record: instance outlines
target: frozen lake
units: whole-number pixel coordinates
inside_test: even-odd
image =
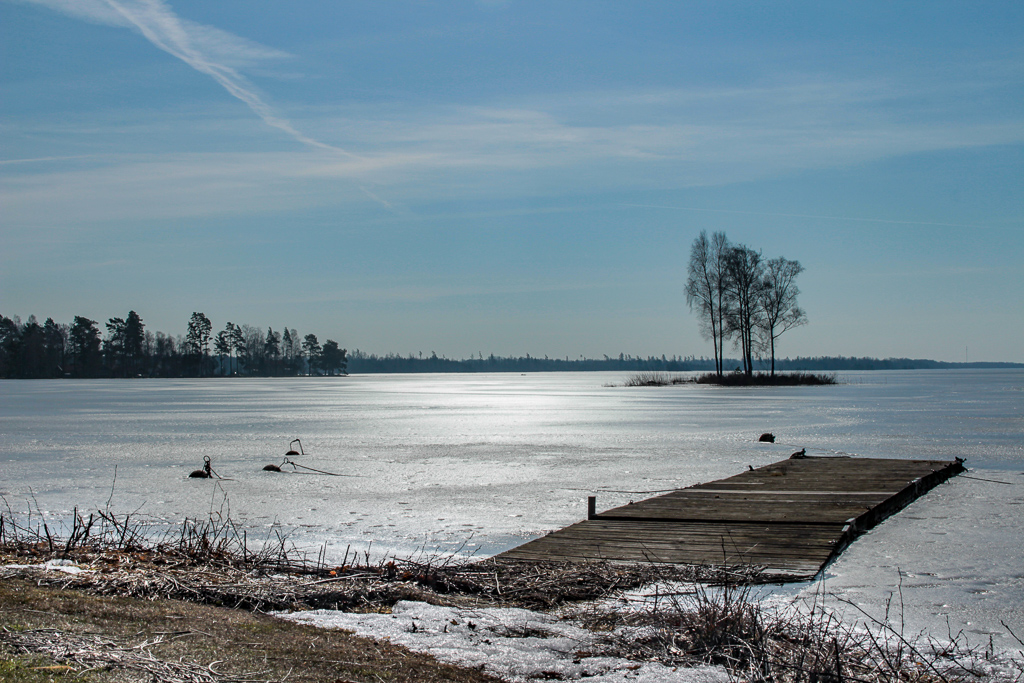
[[[257,530],[281,526],[300,547],[326,544],[329,554],[340,558],[347,546],[362,551],[372,542],[374,554],[446,551],[460,547],[484,557],[585,517],[587,496],[597,494],[599,510],[769,463],[806,446],[808,453],[900,458],[965,458],[972,471],[945,484],[856,542],[827,572],[826,588],[871,610],[902,584],[908,630],[958,628],[1011,645],[1002,621],[1024,636],[1024,407],[1024,371],[943,371],[840,373],[840,386],[746,390],[687,385],[655,388],[623,388],[626,373],[402,375],[365,375],[345,378],[67,381],[3,381],[0,385],[0,493],[14,512],[37,509],[54,518],[106,506],[171,522],[221,511]],[[306,454],[295,462],[338,475],[264,473],[264,464],[280,464],[292,438],[300,438]],[[189,480],[187,473],[202,466],[206,455],[224,481]],[[756,443],[763,430],[775,433],[778,444]]]

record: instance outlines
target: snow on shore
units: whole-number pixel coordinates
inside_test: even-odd
[[[551,679],[568,680],[584,679],[593,683],[722,683],[731,680],[724,669],[712,667],[676,668],[650,662],[640,663],[624,659],[602,656],[586,656],[586,652],[598,644],[598,635],[547,614],[512,608],[456,609],[403,600],[395,605],[391,614],[359,614],[328,610],[320,610],[277,614],[283,618],[320,627],[349,630],[363,636],[389,640],[415,651],[429,653],[441,661],[467,667],[482,666],[486,672],[514,682]]]

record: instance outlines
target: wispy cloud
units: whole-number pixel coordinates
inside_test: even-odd
[[[0,192],[7,220],[33,226],[73,219],[84,222],[159,216],[218,215],[345,204],[355,209],[369,201],[403,217],[419,213],[419,202],[553,197],[641,187],[647,189],[725,185],[817,169],[844,167],[905,155],[1024,142],[1024,121],[1015,112],[985,113],[967,119],[937,115],[921,102],[921,90],[882,79],[871,82],[813,81],[702,89],[628,90],[524,97],[506,106],[407,107],[335,104],[306,110],[304,121],[312,133],[341,130],[368,151],[356,158],[329,151],[187,153],[171,152],[150,156],[128,155],[72,165],[35,158],[40,168],[18,159],[3,167],[7,182]],[[119,115],[111,125],[91,124],[99,135],[125,128]],[[813,218],[883,222],[879,220],[817,215]],[[946,86],[956,95],[965,86],[957,81]],[[237,131],[237,120],[219,124]],[[60,128],[62,137],[75,132]]]
[[[249,214],[261,211],[283,211],[342,203],[353,205],[373,203],[392,210],[400,210],[363,187],[363,183],[379,183],[395,176],[396,170],[415,162],[400,154],[372,159],[343,158],[330,154],[303,151],[267,153],[227,153],[136,155],[116,155],[72,168],[58,162],[29,173],[8,173],[0,187],[0,205],[4,206],[3,223],[33,232],[34,228],[54,228],[57,216],[75,217],[73,223],[82,223],[176,217]],[[328,167],[329,173],[310,170]]]
[[[370,156],[389,171],[388,179],[377,176],[377,182],[399,181],[420,170],[445,173],[559,173],[560,187],[576,180],[593,184],[604,170],[603,182],[686,185],[718,185],[752,180],[811,169],[841,167],[905,155],[1024,142],[1021,118],[981,120],[939,119],[900,103],[890,89],[815,84],[799,87],[733,89],[723,92],[663,92],[606,94],[603,105],[587,106],[600,98],[569,94],[558,100],[519,103],[516,107],[464,107],[389,113],[388,118],[325,116],[317,125],[326,129],[344,129],[374,152]],[[311,159],[309,174],[347,174],[349,165]],[[478,184],[488,177],[475,175],[458,181]]]
[[[95,155],[74,155],[70,156],[57,156],[13,159],[0,160],[0,166],[38,163],[39,164],[46,164],[54,162],[70,161],[95,158]]]
[[[953,223],[886,219],[863,217],[845,216],[755,211],[662,205],[638,204],[621,204],[625,207],[642,208],[677,211],[715,213],[757,216],[774,217],[806,218],[835,221],[873,223],[900,225],[985,229],[985,226]]]
[[[21,0],[47,7],[65,14],[97,23],[131,28],[139,32],[153,45],[179,59],[198,71],[212,78],[230,94],[244,103],[268,125],[285,133],[297,141],[309,146],[354,157],[349,151],[319,141],[299,131],[286,119],[276,114],[237,69],[263,60],[287,57],[286,53],[254,43],[216,28],[196,23],[180,17],[162,0]]]

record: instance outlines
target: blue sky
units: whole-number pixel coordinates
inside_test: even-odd
[[[218,330],[227,322],[294,328],[371,352],[557,356],[710,354],[683,295],[689,246],[700,230],[724,230],[733,241],[803,263],[799,285],[810,322],[780,339],[779,355],[867,355],[1024,361],[1024,3],[940,3],[381,1],[0,0],[0,314],[101,320],[137,310],[151,330],[182,333],[193,310],[206,312]]]

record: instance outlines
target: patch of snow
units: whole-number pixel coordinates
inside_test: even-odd
[[[320,627],[342,629],[376,639],[386,639],[415,651],[431,654],[440,661],[467,667],[483,667],[486,672],[516,682],[553,679],[584,680],[595,683],[722,683],[731,680],[725,670],[717,667],[674,668],[651,662],[638,662],[606,656],[588,656],[588,652],[598,644],[598,637],[586,630],[553,616],[524,609],[506,608],[458,609],[402,600],[394,606],[391,614],[361,614],[327,610],[279,613],[279,617]]]
[[[85,569],[80,567],[71,560],[63,559],[52,559],[43,564],[9,564],[1,566],[6,569],[40,569],[48,571],[58,571],[70,574],[92,573],[96,570]]]

